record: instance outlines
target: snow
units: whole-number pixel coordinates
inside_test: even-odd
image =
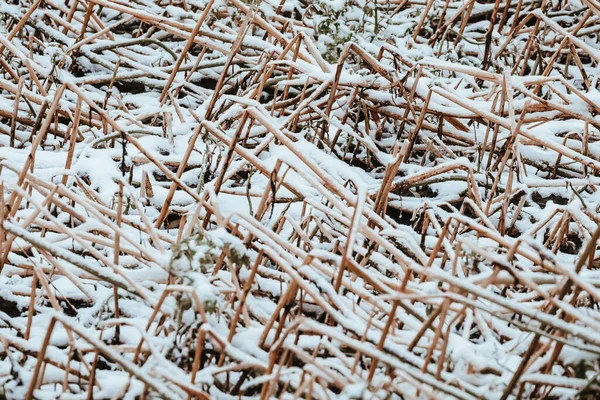
[[[0,311],[0,397],[52,399],[171,398],[462,399],[575,398],[598,377],[600,276],[597,260],[600,155],[597,74],[600,51],[595,39],[597,18],[579,1],[539,4],[525,1],[518,17],[513,3],[441,2],[392,3],[349,0],[257,2],[210,0],[113,2],[96,0],[83,8],[61,0],[0,2],[0,43],[6,63],[0,81]],[[181,51],[204,10],[208,16],[185,57]],[[238,35],[244,22],[250,27],[243,37]]]

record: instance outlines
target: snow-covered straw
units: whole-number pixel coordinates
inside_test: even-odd
[[[597,256],[600,167],[600,96],[598,82],[600,4],[595,0],[485,2],[438,0],[328,0],[308,1],[174,0],[170,1],[58,0],[0,1],[0,391],[0,399],[277,398],[356,399],[562,399],[599,397],[600,351],[600,277]]]

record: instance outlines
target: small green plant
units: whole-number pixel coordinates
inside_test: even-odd
[[[217,313],[222,298],[220,292],[212,283],[207,275],[211,275],[217,261],[220,256],[225,253],[230,259],[232,263],[239,265],[247,265],[249,261],[245,248],[240,240],[223,229],[217,229],[203,234],[198,233],[182,240],[179,244],[174,247],[169,265],[169,271],[174,277],[174,283],[176,284],[194,287],[196,293],[201,302],[205,312],[210,313]],[[178,318],[180,322],[184,311],[193,308],[192,299],[187,295],[176,295],[179,313]]]
[[[344,16],[347,12],[347,6],[346,1],[342,0],[335,1],[329,0],[319,0],[313,4],[315,11],[313,18],[315,29],[318,35],[318,42],[317,46],[326,61],[330,63],[337,63],[344,45],[348,42],[356,40],[355,34],[345,20]]]

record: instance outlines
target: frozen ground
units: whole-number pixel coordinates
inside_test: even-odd
[[[596,379],[600,373],[600,264],[596,256],[600,200],[600,94],[598,87],[600,52],[600,5],[599,1],[305,0],[171,0],[0,0],[0,356],[0,399],[240,399],[535,399],[599,398]]]

